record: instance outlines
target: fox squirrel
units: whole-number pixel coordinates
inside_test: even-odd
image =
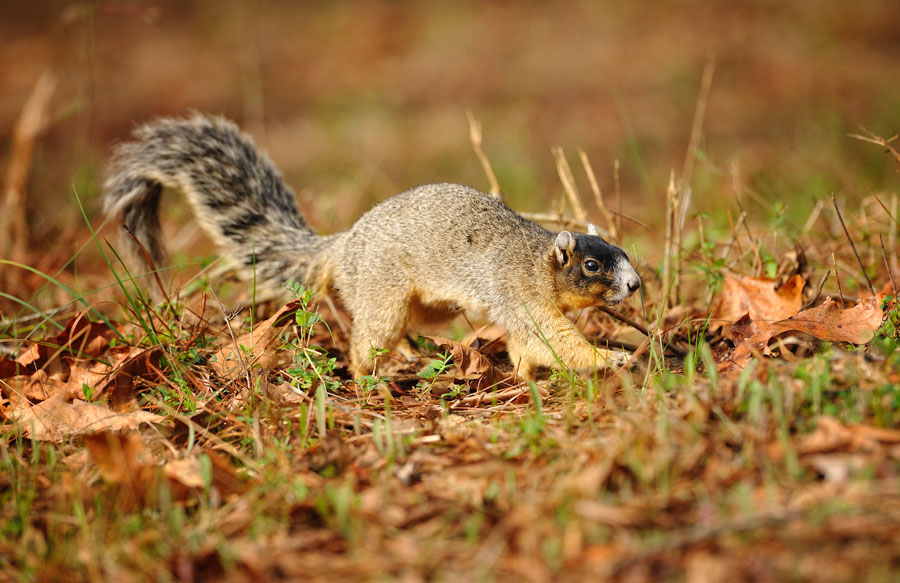
[[[372,372],[372,348],[394,349],[411,323],[449,319],[461,310],[471,317],[504,325],[508,332],[508,353],[520,377],[534,378],[535,366],[585,368],[622,365],[625,353],[594,348],[564,315],[572,309],[618,304],[642,285],[624,251],[602,240],[592,225],[587,234],[564,231],[554,234],[517,214],[494,197],[465,186],[450,184],[421,185],[384,201],[367,212],[345,233],[318,236],[300,214],[294,195],[268,157],[232,123],[222,118],[195,114],[187,119],[159,119],[135,130],[134,141],[117,146],[104,187],[105,212],[119,219],[135,237],[121,237],[122,250],[133,258],[142,258],[138,239],[155,267],[167,262],[157,212],[163,187],[178,188],[186,195],[201,225],[246,274],[255,272],[255,279],[271,289],[293,278],[313,287],[318,293],[334,292],[352,315],[350,354],[352,372],[358,376]]]

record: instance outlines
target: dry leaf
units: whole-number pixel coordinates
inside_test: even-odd
[[[775,290],[775,281],[767,278],[740,277],[726,272],[720,300],[713,313],[710,329],[714,330],[736,321],[744,315],[749,314],[750,319],[755,322],[778,321],[797,314],[802,306],[802,292],[805,282],[799,275],[793,276],[779,288]]]
[[[64,400],[65,394],[61,392],[32,407],[10,411],[6,413],[7,418],[21,427],[23,435],[32,439],[59,442],[72,435],[78,435],[106,430],[114,431],[136,427],[143,423],[153,423],[161,421],[163,417],[141,410],[125,413],[118,413],[104,407],[78,400],[69,403]]]
[[[823,340],[848,342],[855,344],[864,344],[870,342],[882,322],[883,316],[880,299],[876,297],[864,298],[851,308],[843,309],[829,297],[822,305],[805,310],[790,318],[768,324],[759,324],[757,332],[747,340],[739,343],[731,356],[720,364],[720,371],[734,371],[742,369],[750,361],[754,352],[761,353],[773,337],[788,332],[802,332]]]
[[[228,378],[244,372],[254,365],[264,368],[269,368],[277,357],[278,336],[283,326],[293,323],[293,316],[301,306],[301,301],[294,300],[281,307],[275,315],[256,325],[252,332],[244,334],[237,338],[236,342],[230,342],[215,354],[215,360],[210,361],[210,365],[220,376]]]
[[[79,314],[68,322],[64,330],[54,336],[43,339],[26,347],[17,360],[20,366],[29,367],[33,370],[44,367],[49,361],[54,360],[62,354],[71,354],[77,356],[96,356],[105,351],[116,332],[103,323],[90,322],[84,314]]]
[[[458,373],[455,377],[461,380],[491,379],[493,370],[492,364],[482,353],[468,345],[444,338],[435,336],[425,336],[437,346],[449,350]]]
[[[22,373],[21,366],[17,361],[4,357],[0,357],[0,379],[3,379]]]
[[[14,376],[0,382],[0,390],[15,403],[21,403],[21,406],[27,406],[26,402],[42,401],[59,392],[65,392],[65,385],[56,379],[49,377],[45,371],[40,370],[32,374]]]
[[[137,434],[119,435],[110,431],[104,431],[99,433],[85,436],[85,445],[96,463],[105,482],[116,487],[113,495],[115,506],[126,509],[132,509],[139,503],[154,503],[160,491],[162,479],[161,468],[155,464],[141,437]]]
[[[794,440],[793,448],[799,456],[835,453],[871,452],[878,449],[885,445],[892,445],[900,443],[900,431],[861,425],[847,426],[831,416],[824,416],[819,418],[816,428],[810,433],[799,437]],[[779,460],[783,458],[784,452],[780,443],[773,443],[767,449],[770,456],[774,459]]]
[[[84,437],[85,445],[98,467],[104,480],[109,483],[120,484],[137,481],[138,475],[144,473],[144,468],[148,467],[149,455],[140,436],[136,434],[121,436],[109,431],[104,431],[93,434]]]

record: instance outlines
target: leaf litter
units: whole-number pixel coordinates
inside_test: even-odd
[[[181,580],[362,580],[388,577],[411,580],[594,580],[779,581],[848,581],[867,569],[888,569],[900,558],[894,534],[900,526],[900,418],[896,371],[884,346],[897,304],[882,295],[850,300],[816,299],[802,275],[788,273],[780,280],[727,273],[708,311],[699,300],[663,309],[657,322],[647,322],[636,302],[620,307],[620,321],[593,313],[577,321],[589,338],[606,347],[624,338],[643,342],[632,368],[574,381],[556,373],[534,387],[513,382],[500,329],[475,330],[460,341],[433,335],[407,355],[390,360],[390,374],[351,384],[346,369],[347,342],[339,310],[292,300],[249,328],[240,318],[200,316],[191,327],[169,316],[171,336],[154,345],[136,325],[124,324],[113,330],[80,314],[43,339],[23,341],[16,355],[0,360],[1,410],[8,434],[0,456],[10,471],[0,475],[0,493],[31,484],[32,512],[26,516],[5,506],[5,517],[25,547],[0,539],[0,554],[20,557],[13,568],[23,573],[26,554],[51,558],[35,571],[49,578],[68,569],[148,579],[160,570]],[[72,501],[85,511],[99,544],[86,551],[78,543]],[[709,358],[698,358],[700,333],[709,346]],[[58,451],[58,461],[31,462]],[[297,317],[317,308],[321,318]],[[318,322],[303,332],[300,321]]]

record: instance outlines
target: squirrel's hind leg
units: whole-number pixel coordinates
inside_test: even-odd
[[[350,342],[351,371],[355,378],[366,375],[377,374],[375,369],[377,352],[384,349],[389,355],[402,339],[408,327],[409,301],[405,294],[391,294],[387,292],[380,298],[361,302],[357,309],[351,308],[353,319]]]

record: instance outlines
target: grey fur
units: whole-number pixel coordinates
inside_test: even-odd
[[[623,251],[594,236],[564,232],[557,235],[518,215],[496,198],[464,186],[452,184],[423,185],[390,198],[368,211],[346,232],[328,236],[315,235],[299,212],[294,196],[268,158],[229,121],[197,114],[186,120],[162,119],[136,130],[135,140],[117,147],[105,186],[106,212],[119,217],[145,246],[157,267],[165,264],[165,253],[160,240],[158,205],[162,185],[184,191],[203,227],[247,273],[254,263],[258,280],[271,287],[293,278],[315,287],[319,292],[334,291],[352,314],[351,357],[357,375],[369,371],[371,347],[394,349],[411,322],[448,318],[461,309],[473,317],[505,325],[508,331],[510,355],[524,375],[531,376],[535,365],[557,365],[557,355],[565,365],[580,367],[600,366],[604,360],[622,361],[621,353],[593,349],[562,314],[569,309],[620,302],[641,284]],[[603,267],[597,274],[585,273],[580,262],[594,257]],[[136,244],[127,235],[121,244],[135,256]]]

